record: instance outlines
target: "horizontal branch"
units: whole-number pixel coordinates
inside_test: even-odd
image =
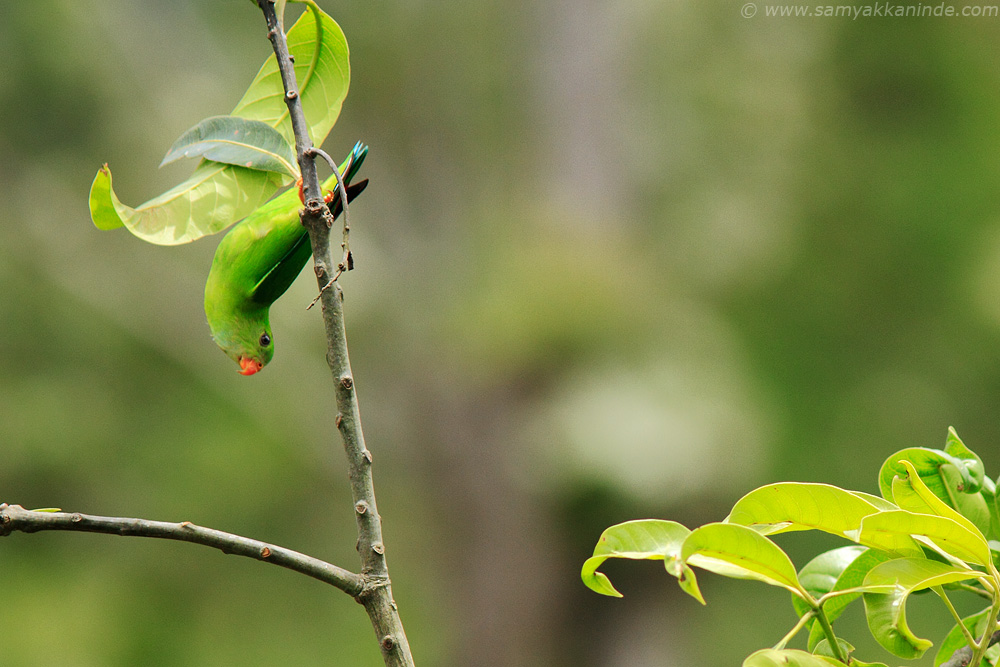
[[[0,507],[0,538],[16,531],[28,533],[47,530],[77,531],[176,540],[217,548],[225,553],[243,556],[289,569],[330,584],[356,598],[363,592],[366,585],[362,576],[310,556],[282,547],[241,536],[195,525],[189,522],[173,523],[133,518],[95,516],[77,513],[38,511],[25,510],[22,506],[3,503]]]

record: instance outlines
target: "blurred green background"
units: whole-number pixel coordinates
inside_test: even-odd
[[[345,29],[352,51],[352,90],[325,148],[340,157],[360,138],[372,146],[364,171],[373,184],[352,208],[357,269],[343,279],[353,363],[377,485],[395,593],[419,665],[725,667],[778,640],[795,620],[786,594],[759,584],[701,577],[707,608],[692,602],[655,563],[611,563],[605,568],[626,598],[602,598],[582,588],[578,570],[605,526],[636,517],[674,518],[689,526],[722,518],[743,492],[776,480],[823,481],[872,492],[881,460],[903,446],[942,447],[949,424],[999,473],[1000,444],[1000,18],[818,19],[741,17],[742,1],[321,2]],[[155,169],[172,140],[204,117],[229,112],[269,52],[261,15],[247,0],[4,2],[0,55],[0,501],[94,513],[190,521],[283,544],[355,569],[355,529],[318,312],[305,312],[316,285],[306,274],[272,310],[277,356],[265,372],[246,380],[212,343],[202,310],[202,289],[217,239],[174,248],[151,247],[125,232],[98,232],[88,219],[87,192],[98,166],[109,161],[121,199],[135,206],[184,178],[192,165]],[[190,545],[44,532],[0,540],[0,666],[381,665],[364,611],[348,597],[300,575]],[[912,601],[911,627],[937,641],[951,624],[946,611],[927,597]],[[782,541],[800,566],[833,539],[793,534]],[[860,608],[842,619],[867,659],[890,659],[865,638]]]

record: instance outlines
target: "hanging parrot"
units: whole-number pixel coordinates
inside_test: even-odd
[[[216,251],[205,289],[205,311],[214,341],[231,358],[239,364],[241,374],[249,376],[259,371],[272,359],[274,343],[269,321],[269,308],[290,286],[312,254],[307,230],[302,226],[299,216],[301,191],[293,187],[260,208],[230,230],[221,241]],[[367,154],[368,147],[359,142],[340,168],[350,202],[365,189],[368,179],[349,185]],[[323,185],[324,190],[334,188],[334,195],[326,200],[334,217],[343,209],[335,176],[331,175]]]

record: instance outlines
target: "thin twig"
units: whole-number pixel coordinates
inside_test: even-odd
[[[343,179],[335,162],[331,156],[321,149],[313,147],[306,151],[307,155],[322,157],[329,164],[335,175],[337,182],[343,209],[343,240],[341,244],[343,252],[342,259],[333,277],[322,287],[317,295],[307,307],[307,311],[312,309],[320,299],[323,293],[335,283],[343,272],[353,269],[353,260],[349,245],[349,238],[350,228],[347,191]]]
[[[319,197],[319,183],[312,157],[314,153],[296,87],[294,68],[290,59],[285,37],[278,28],[273,1],[257,0],[267,22],[268,31],[286,92],[285,97],[296,138],[296,147],[305,186],[306,200],[301,219],[308,230],[314,258],[314,269],[321,292],[322,311],[328,346],[327,358],[336,387],[337,416],[335,423],[341,434],[347,459],[358,534],[357,547],[362,565],[361,574],[367,586],[357,599],[363,604],[376,632],[385,664],[389,667],[414,667],[409,645],[391,590],[379,515],[377,509],[371,472],[372,456],[365,445],[354,381],[349,361],[340,289],[323,289],[334,273],[330,250],[331,213]],[[345,270],[350,268],[350,253],[343,262]],[[346,227],[346,192],[341,192],[344,202]]]
[[[19,505],[0,504],[0,538],[16,531],[28,533],[47,530],[87,532],[175,540],[199,544],[218,549],[225,553],[247,557],[293,570],[332,585],[354,597],[361,595],[366,582],[360,575],[307,555],[282,547],[241,536],[195,525],[189,522],[173,523],[133,518],[96,516],[77,513],[29,511]]]

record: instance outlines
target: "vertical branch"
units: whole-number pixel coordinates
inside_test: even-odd
[[[379,515],[377,509],[371,470],[372,456],[365,445],[354,381],[349,361],[342,305],[342,291],[334,282],[334,289],[324,289],[336,271],[330,252],[330,231],[333,221],[328,208],[322,202],[312,146],[298,93],[293,64],[290,59],[285,36],[278,26],[273,0],[257,0],[267,22],[268,36],[272,43],[286,93],[285,97],[296,139],[296,148],[303,180],[305,207],[301,215],[302,223],[307,227],[313,251],[315,272],[321,295],[322,312],[328,345],[327,359],[335,382],[337,411],[336,423],[346,452],[358,531],[357,547],[362,565],[363,590],[355,597],[365,608],[375,629],[386,665],[392,667],[413,667],[413,661],[404,629],[392,596]],[[347,202],[344,196],[345,218]]]

